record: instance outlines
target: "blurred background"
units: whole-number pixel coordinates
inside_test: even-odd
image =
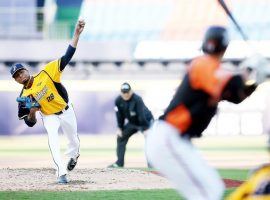
[[[156,118],[161,114],[168,104],[175,90],[180,83],[190,60],[201,53],[200,49],[203,33],[209,25],[224,25],[228,27],[232,40],[224,59],[224,65],[231,67],[237,67],[244,58],[252,54],[252,49],[244,43],[232,24],[216,0],[70,0],[0,0],[0,135],[17,135],[40,134],[45,132],[40,119],[35,128],[29,128],[17,118],[17,105],[15,99],[19,95],[21,88],[11,77],[9,73],[10,66],[16,62],[26,63],[33,74],[39,72],[47,62],[61,57],[65,52],[71,38],[77,20],[82,17],[86,22],[86,27],[81,36],[78,47],[72,61],[66,69],[63,75],[63,83],[66,87],[74,104],[77,116],[79,133],[84,134],[114,134],[116,127],[116,120],[114,114],[114,100],[119,93],[121,83],[126,81],[130,83],[134,91],[142,96],[146,105],[150,108]],[[262,120],[265,110],[270,102],[268,95],[270,91],[269,83],[263,83],[255,94],[244,102],[237,106],[224,102],[220,104],[218,113],[205,132],[206,135],[260,135],[264,133]],[[270,0],[232,0],[226,1],[237,19],[249,37],[254,48],[266,58],[270,58],[270,15],[268,15],[270,8]]]

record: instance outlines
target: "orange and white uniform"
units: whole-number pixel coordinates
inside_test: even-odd
[[[218,102],[222,100],[227,100],[234,103],[239,103],[248,96],[255,90],[256,86],[246,86],[243,78],[241,74],[235,74],[220,67],[220,60],[213,56],[207,54],[196,58],[192,61],[182,82],[164,113],[157,122],[154,123],[148,134],[146,144],[146,153],[150,164],[171,181],[182,196],[191,200],[217,200],[222,198],[224,188],[224,184],[216,171],[203,160],[200,154],[191,142],[191,138],[202,137],[202,132],[206,129],[217,110]]]

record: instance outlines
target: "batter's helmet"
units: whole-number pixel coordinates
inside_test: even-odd
[[[203,52],[209,54],[217,54],[225,51],[229,43],[229,38],[227,30],[223,27],[221,26],[212,26],[208,28],[205,34],[203,42],[202,47]]]

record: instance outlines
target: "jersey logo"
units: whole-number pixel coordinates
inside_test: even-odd
[[[46,93],[47,93],[48,89],[47,85],[46,87],[45,85],[44,87],[41,91],[36,93],[36,95],[35,99],[38,101],[40,101],[40,98],[41,100]]]

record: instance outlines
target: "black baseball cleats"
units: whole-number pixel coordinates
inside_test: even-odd
[[[67,169],[68,171],[72,171],[75,167],[77,163],[78,159],[80,155],[79,153],[76,158],[70,158],[70,159],[67,165]]]

